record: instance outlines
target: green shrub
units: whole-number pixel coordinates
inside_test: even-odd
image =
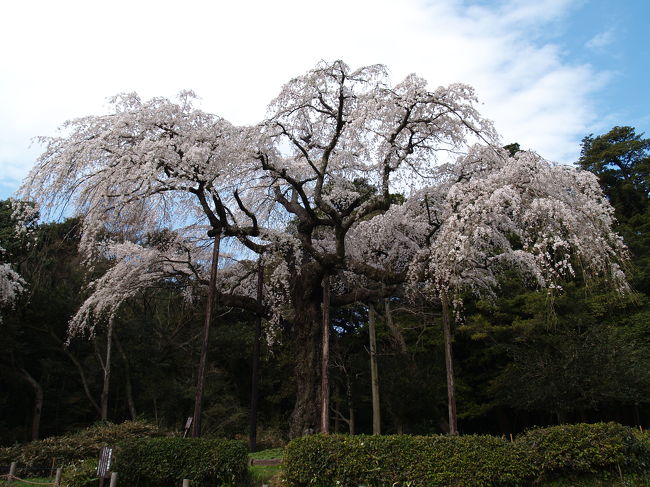
[[[366,485],[376,487],[388,487],[481,486],[516,486],[537,475],[526,465],[526,457],[517,446],[499,438],[488,436],[432,436],[428,437],[399,435],[393,436],[362,436],[316,435],[296,439],[287,445],[284,464],[284,475],[288,485],[292,487],[312,486],[317,487]]]
[[[96,474],[98,463],[98,459],[94,458],[78,461],[65,467],[62,473],[61,482],[62,487],[94,487],[98,486],[99,481]]]
[[[194,486],[246,485],[248,480],[248,460],[247,449],[244,443],[232,440],[193,438],[151,438],[131,441],[119,445],[114,468],[123,482],[133,486],[146,487],[160,487],[172,485],[180,485],[183,479],[189,479]]]
[[[546,478],[554,478],[568,474],[573,475],[595,474],[601,472],[629,472],[640,471],[650,468],[650,444],[647,440],[647,436],[632,428],[615,423],[584,424],[563,425],[531,430],[517,439],[517,443],[528,453],[530,463]]]
[[[51,465],[54,458],[56,466],[64,466],[88,458],[97,458],[101,447],[115,445],[119,442],[133,438],[156,436],[162,434],[154,425],[141,421],[130,421],[119,424],[103,423],[95,425],[75,433],[53,437],[24,444],[0,449],[0,464],[9,464],[15,460],[20,467],[45,466]]]
[[[444,436],[419,437],[415,436],[360,436],[314,435],[293,440],[286,448],[284,474],[288,487],[326,487],[367,485],[372,487],[441,486],[468,487],[534,485],[546,480],[565,479],[618,478],[621,474],[650,471],[650,437],[634,429],[613,423],[567,425],[531,430],[520,437],[513,443],[494,437],[469,435],[456,437]]]

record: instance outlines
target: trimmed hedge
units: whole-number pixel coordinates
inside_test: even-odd
[[[100,423],[75,433],[53,437],[5,448],[0,448],[0,464],[9,465],[12,461],[16,461],[20,467],[49,466],[54,458],[57,466],[65,466],[87,458],[97,458],[102,446],[113,446],[122,441],[145,437],[158,436],[162,434],[155,425],[141,421],[128,421],[120,424]]]
[[[316,487],[368,485],[375,487],[403,486],[418,487],[443,486],[518,486],[522,479],[533,476],[525,457],[518,447],[496,437],[471,435],[465,436],[368,436],[314,435],[293,440],[286,448],[284,466],[285,478],[289,486],[296,487],[311,486]]]
[[[189,479],[192,486],[246,486],[248,481],[248,452],[245,443],[233,440],[194,438],[151,438],[126,442],[119,446],[114,467],[120,478],[129,485],[143,487],[160,487],[174,485],[180,485],[183,479]]]
[[[287,487],[325,487],[365,485],[375,487],[426,487],[443,486],[466,487],[501,486],[505,487],[531,485],[547,479],[571,476],[579,476],[618,471],[619,467],[623,472],[646,471],[650,468],[650,442],[647,436],[633,429],[613,423],[558,426],[528,431],[513,443],[496,437],[471,435],[463,436],[364,436],[318,435],[302,437],[292,441],[286,448],[284,471]]]
[[[648,436],[635,429],[611,422],[607,423],[562,425],[532,430],[517,438],[517,443],[521,445],[528,454],[530,464],[540,471],[544,478],[555,478],[568,475],[580,475],[610,472],[618,473],[619,467],[621,472],[638,472],[650,469],[650,443]]]

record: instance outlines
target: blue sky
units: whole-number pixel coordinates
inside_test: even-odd
[[[303,0],[242,0],[235,2],[149,0],[100,2],[76,0],[24,0],[4,5],[0,57],[0,199],[12,195],[33,164],[40,148],[29,143],[34,136],[56,134],[56,128],[69,118],[104,113],[106,97],[125,91],[137,91],[142,97],[173,96],[182,89],[193,89],[201,98],[200,107],[239,124],[255,123],[264,116],[265,108],[285,81],[313,67],[319,60],[342,59],[353,67],[376,63],[387,64],[396,83],[412,71],[428,80],[432,87],[459,81],[476,87],[480,111],[495,122],[504,144],[516,141],[550,159],[568,164],[578,158],[581,138],[589,133],[600,134],[615,125],[631,125],[650,136],[650,98],[647,93],[650,47],[647,21],[650,17],[650,0],[330,0],[322,3]]]
[[[606,126],[615,125],[628,125],[636,127],[638,132],[645,132],[650,138],[650,94],[648,90],[650,75],[650,30],[647,23],[650,18],[650,3],[646,0],[594,0],[587,2],[583,2],[569,15],[559,31],[555,40],[565,49],[567,62],[592,64],[598,71],[608,72],[610,76],[605,86],[594,95],[594,100]]]

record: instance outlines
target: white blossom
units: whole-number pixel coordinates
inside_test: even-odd
[[[0,306],[5,307],[12,307],[19,294],[23,292],[26,284],[22,277],[11,267],[10,263],[4,262],[0,262]],[[6,251],[0,246],[0,255],[1,257]],[[0,323],[2,322],[1,315],[0,317]]]
[[[448,174],[439,186],[425,189],[409,201],[409,205],[422,206],[424,200],[436,201],[434,218],[426,217],[426,212],[420,213],[421,224],[432,232],[430,242],[420,250],[410,269],[412,282],[417,285],[423,278],[433,292],[453,295],[464,288],[479,293],[492,293],[498,285],[498,274],[505,268],[516,269],[537,286],[545,288],[561,288],[562,281],[573,278],[579,273],[588,278],[598,275],[610,278],[620,290],[627,287],[619,263],[625,260],[627,253],[621,238],[612,231],[613,210],[603,194],[594,175],[572,167],[552,164],[531,152],[521,152],[510,158],[505,152],[477,146],[456,165],[443,168]]]
[[[175,102],[160,97],[144,102],[135,94],[119,95],[111,100],[113,111],[107,115],[85,117],[68,122],[61,137],[41,139],[46,148],[20,190],[22,199],[37,202],[45,216],[69,204],[83,220],[81,249],[90,261],[99,256],[111,259],[114,267],[91,285],[92,293],[70,325],[73,331],[92,327],[92,316],[113,316],[122,301],[144,287],[178,274],[205,283],[207,231],[220,232],[233,243],[218,284],[222,295],[254,300],[254,277],[250,263],[239,262],[261,253],[271,277],[265,283],[265,306],[271,310],[272,322],[307,319],[296,312],[302,300],[313,300],[323,275],[331,275],[333,299],[343,302],[400,291],[408,273],[414,286],[436,292],[467,287],[477,290],[495,289],[497,271],[506,266],[520,269],[540,286],[559,286],[562,280],[580,272],[595,274],[612,272],[621,283],[619,256],[625,251],[619,238],[611,232],[612,212],[592,175],[566,167],[552,165],[530,152],[511,158],[497,148],[499,141],[491,123],[479,115],[473,90],[462,83],[430,90],[424,80],[414,75],[392,85],[383,66],[369,66],[354,70],[338,61],[325,64],[289,81],[269,106],[267,119],[254,127],[235,127],[219,117],[194,109],[192,92],[183,92]],[[147,235],[170,231],[172,245],[162,248],[146,244]],[[403,194],[404,202],[396,205],[394,193]],[[312,294],[295,286],[300,281]],[[451,154],[463,155],[449,163]]]

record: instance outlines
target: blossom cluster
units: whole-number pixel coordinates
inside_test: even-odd
[[[83,221],[81,249],[89,260],[108,257],[113,265],[106,274],[90,284],[91,294],[70,324],[73,332],[92,329],[98,317],[112,318],[122,302],[147,285],[178,276],[204,284],[210,260],[207,245],[215,234],[240,245],[223,267],[218,283],[221,293],[255,298],[254,268],[242,255],[262,255],[267,271],[263,304],[277,323],[280,317],[296,319],[300,300],[317,298],[292,285],[299,277],[317,284],[328,274],[334,298],[341,302],[411,287],[436,296],[469,288],[477,292],[493,292],[501,269],[518,269],[539,287],[556,287],[579,271],[589,275],[608,275],[624,286],[619,265],[626,253],[620,238],[612,232],[612,212],[592,174],[549,163],[530,151],[512,157],[502,150],[492,124],[478,114],[474,90],[460,83],[430,90],[424,80],[412,74],[393,86],[383,66],[368,66],[353,70],[341,61],[323,62],[307,73],[289,81],[269,106],[267,119],[251,127],[236,127],[223,119],[194,108],[193,93],[183,91],[175,102],[161,97],[144,102],[135,93],[113,97],[111,114],[74,119],[64,126],[64,136],[41,139],[46,148],[19,192],[25,201],[36,201],[44,216],[69,204]],[[148,245],[148,237],[168,233],[168,245]]]

